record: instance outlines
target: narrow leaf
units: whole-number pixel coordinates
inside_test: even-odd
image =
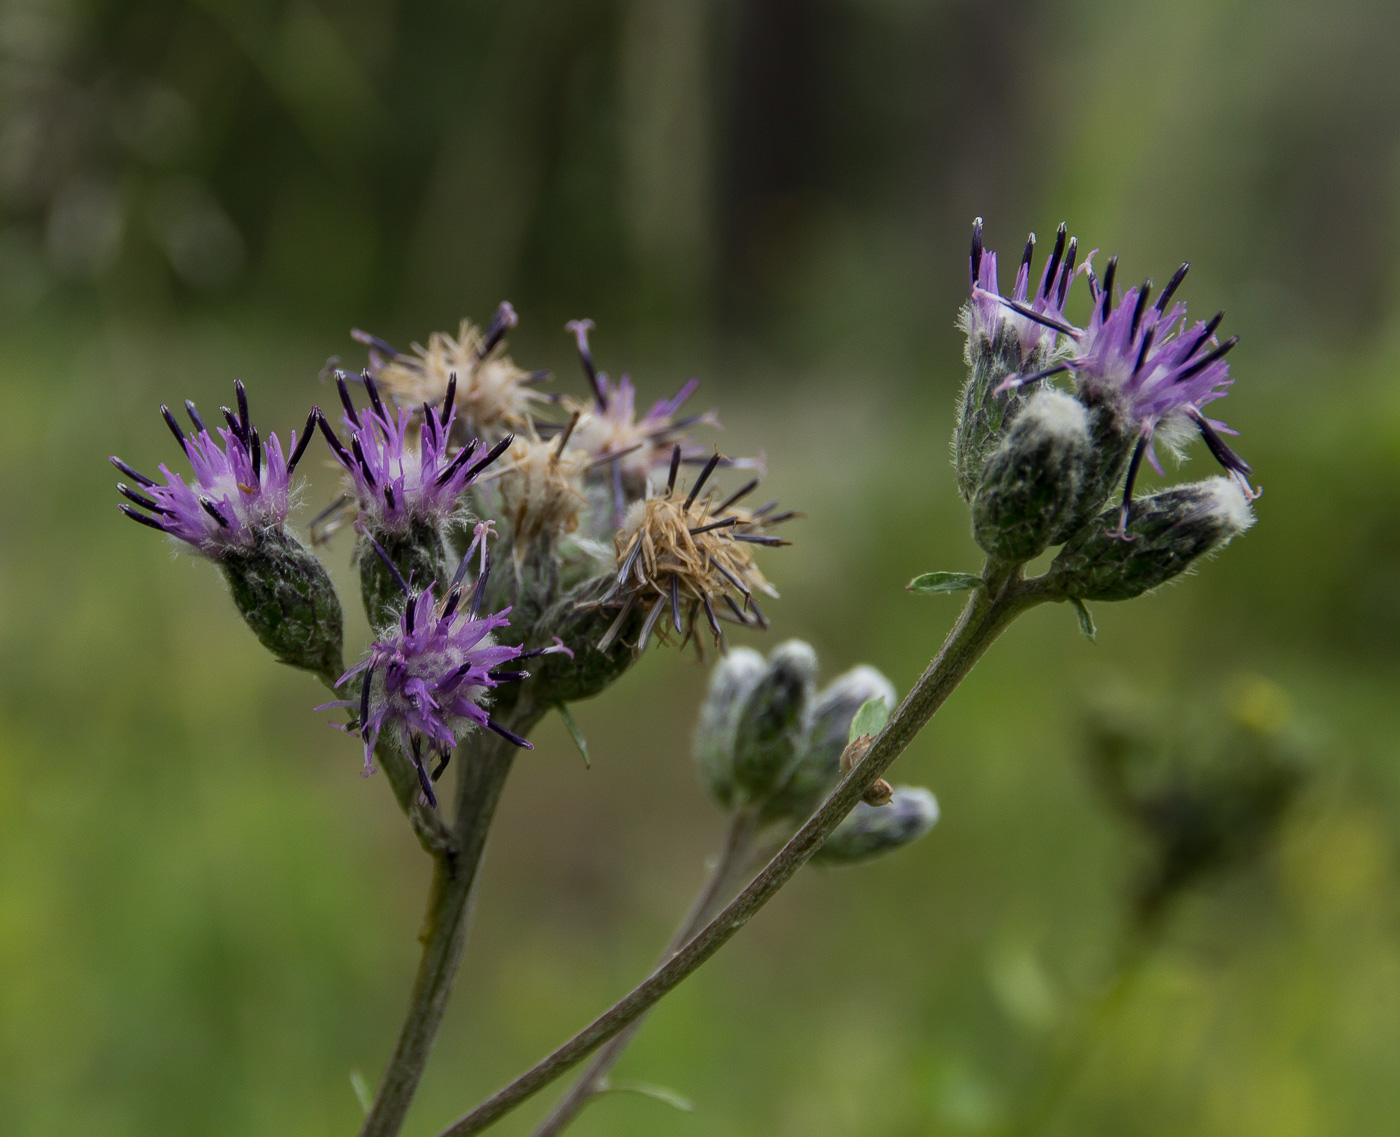
[[[591,768],[590,759],[586,740],[579,726],[563,701],[556,704],[556,708],[565,727],[584,760],[586,767]]]
[[[350,1071],[349,1077],[352,1088],[364,1114],[368,1116],[373,1104],[373,1095],[361,1072],[357,1069]]]
[[[1080,599],[1071,597],[1070,601],[1075,608],[1081,633],[1092,643],[1096,642],[1096,626],[1091,613]]]
[[[971,573],[955,572],[929,572],[916,577],[905,587],[910,591],[923,594],[934,594],[951,593],[983,587],[985,581],[979,576]]]
[[[884,728],[889,716],[889,709],[883,698],[873,698],[863,703],[852,720],[849,735],[849,742],[864,736],[875,736]]]
[[[667,1087],[645,1083],[627,1082],[623,1083],[609,1083],[602,1093],[631,1093],[650,1098],[682,1112],[694,1112],[695,1106],[691,1101]]]

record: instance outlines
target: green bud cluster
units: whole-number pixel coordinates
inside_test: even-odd
[[[861,665],[816,690],[817,658],[809,645],[795,640],[780,645],[767,659],[749,648],[732,649],[713,670],[695,734],[694,751],[702,783],[712,798],[726,810],[752,809],[760,824],[792,827],[806,820],[842,777],[841,756],[850,741],[852,724],[863,705],[878,700],[891,710],[896,702],[892,686],[876,669]],[[936,805],[927,790],[900,787],[890,804],[877,807],[861,804],[831,839],[830,849],[822,855],[825,863],[858,863],[922,837],[937,819]]]

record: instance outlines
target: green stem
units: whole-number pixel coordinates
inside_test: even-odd
[[[455,980],[468,936],[480,866],[490,824],[513,761],[515,747],[500,736],[480,730],[459,751],[455,818],[451,829],[442,827],[448,838],[435,845],[425,842],[434,859],[434,872],[421,937],[423,950],[405,1018],[392,1056],[380,1082],[375,1099],[360,1132],[360,1137],[397,1137],[423,1073]],[[527,705],[518,707],[508,720],[511,728],[524,735],[541,716]]]
[[[690,913],[674,934],[659,962],[663,964],[690,940],[712,917],[727,886],[750,862],[757,817],[751,810],[738,810],[732,814],[720,854],[705,884],[693,903]],[[607,1074],[625,1050],[644,1022],[644,1016],[640,1016],[598,1050],[581,1075],[534,1132],[533,1137],[555,1137],[564,1131],[593,1098],[607,1089]]]
[[[1019,615],[1044,599],[1034,583],[1024,581],[1019,568],[1005,569],[990,565],[984,574],[985,588],[975,590],[943,646],[857,765],[846,775],[820,809],[809,819],[750,884],[713,920],[637,987],[562,1046],[441,1133],[438,1137],[468,1137],[484,1130],[626,1028],[718,951],[807,861],[934,714],[1003,630]]]

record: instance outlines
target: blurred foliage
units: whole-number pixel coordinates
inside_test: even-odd
[[[270,427],[300,425],[327,354],[354,355],[351,324],[406,342],[510,299],[522,315],[512,354],[581,393],[564,319],[594,316],[599,354],[629,363],[644,398],[698,372],[733,453],[767,453],[772,491],[806,514],[793,547],[763,561],[785,597],[769,609],[777,635],[810,639],[833,672],[870,660],[906,690],[946,630],[958,600],[904,592],[917,572],[979,566],[947,459],[969,220],[985,215],[992,245],[1010,249],[1062,219],[1136,278],[1196,262],[1182,297],[1243,335],[1226,415],[1266,489],[1258,526],[1193,578],[1131,605],[1095,604],[1099,644],[1084,643],[1066,606],[1037,610],[1000,642],[894,771],[937,792],[944,816],[930,838],[860,873],[808,872],[649,1020],[618,1076],[669,1085],[698,1105],[689,1116],[631,1096],[596,1103],[576,1133],[893,1136],[982,1133],[1004,1121],[1046,1062],[1057,1023],[1106,978],[1140,847],[1098,800],[1077,761],[1081,707],[1114,683],[1183,696],[1261,674],[1286,691],[1327,760],[1306,803],[1283,818],[1276,853],[1188,898],[1059,1117],[1066,1134],[1388,1135],[1400,1125],[1400,318],[1400,82],[1390,61],[1400,10],[1380,0],[1259,0],[1128,7],[1096,1],[790,0],[431,3],[426,0],[6,0],[0,7],[0,386],[7,412],[0,516],[0,1128],[19,1135],[348,1134],[359,1114],[350,1071],[376,1079],[412,976],[427,867],[381,779],[360,780],[354,746],[317,721],[315,682],[272,665],[233,613],[216,574],[116,516],[107,453],[150,467],[172,455],[154,407],[185,396],[218,402],[241,375]],[[503,803],[463,978],[408,1131],[428,1135],[573,1030],[642,974],[698,884],[718,831],[687,756],[704,669],[657,651],[579,719],[594,761],[586,770],[560,724],[546,722]],[[333,473],[314,468],[305,517],[333,494]],[[347,588],[347,547],[331,546],[332,570]],[[524,1134],[538,1106],[500,1128]]]

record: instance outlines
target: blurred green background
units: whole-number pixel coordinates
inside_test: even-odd
[[[782,591],[770,639],[810,639],[829,675],[868,660],[906,690],[950,624],[958,602],[904,593],[915,572],[980,565],[947,459],[970,220],[980,213],[1004,259],[1064,218],[1088,247],[1119,253],[1128,283],[1195,262],[1183,298],[1241,335],[1227,417],[1265,487],[1257,528],[1196,576],[1128,606],[1098,605],[1099,643],[1086,644],[1063,606],[1036,610],[999,643],[894,771],[937,791],[945,816],[925,842],[861,871],[807,871],[651,1019],[618,1071],[693,1098],[693,1115],[622,1095],[592,1105],[577,1134],[845,1137],[988,1133],[1014,1116],[1111,972],[1140,842],[1097,798],[1081,761],[1083,707],[1119,687],[1214,705],[1281,688],[1321,772],[1263,861],[1190,897],[1066,1098],[1057,1133],[1360,1135],[1400,1131],[1400,76],[1400,8],[1383,0],[1267,0],[1127,6],[1095,0],[576,0],[3,0],[0,11],[0,381],[8,423],[0,459],[0,1133],[23,1135],[350,1134],[359,1117],[349,1072],[377,1080],[407,995],[428,868],[381,779],[361,781],[357,748],[309,710],[325,697],[311,679],[273,666],[237,619],[214,572],[117,517],[108,453],[149,469],[172,454],[156,405],[188,397],[215,407],[241,375],[268,427],[300,425],[328,354],[359,363],[352,324],[403,342],[515,303],[514,358],[582,393],[564,320],[591,315],[600,363],[657,398],[697,373],[730,453],[766,453],[772,488],[806,516],[762,565]],[[588,771],[553,719],[519,763],[495,831],[463,976],[407,1132],[429,1135],[579,1026],[642,975],[699,882],[722,823],[692,776],[688,732],[707,673],[690,658],[655,650],[604,697],[576,709],[595,756]],[[303,517],[330,497],[335,478],[316,461]],[[539,1102],[499,1128],[524,1135]],[[329,556],[348,584],[343,542]]]

